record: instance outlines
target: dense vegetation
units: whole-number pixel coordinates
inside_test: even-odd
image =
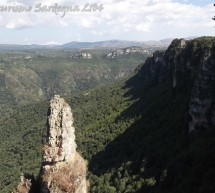
[[[187,133],[188,123],[187,106],[191,83],[173,91],[171,85],[166,84],[158,85],[148,88],[140,83],[139,87],[131,88],[128,84],[118,83],[118,84],[101,87],[80,94],[68,99],[71,103],[74,114],[78,147],[79,152],[89,161],[89,178],[91,186],[91,192],[118,192],[182,192],[206,192],[214,188],[213,183],[214,170],[213,153],[215,145],[213,140],[214,130],[202,131],[197,131],[191,134]],[[39,173],[41,158],[41,148],[42,140],[45,136],[46,113],[48,106],[48,102],[41,103],[20,108],[9,117],[3,117],[1,120],[1,163],[2,167],[0,175],[1,183],[1,188],[0,192],[9,192],[18,182],[21,171],[36,175]]]
[[[13,105],[25,104],[44,100],[57,93],[63,96],[70,95],[77,91],[89,89],[103,83],[113,82],[122,78],[128,77],[133,71],[148,55],[148,53],[133,53],[112,59],[107,59],[106,54],[113,51],[109,49],[95,50],[90,49],[88,50],[69,50],[36,49],[32,50],[0,51],[0,88],[1,92],[0,101],[0,114],[12,111]],[[83,58],[79,53],[87,53],[91,54],[92,58]]]
[[[161,84],[153,81],[144,81],[144,77],[140,75],[141,69],[137,74],[126,81],[122,80],[115,83],[101,86],[85,91],[83,91],[71,97],[65,97],[73,109],[76,131],[76,139],[78,146],[78,150],[88,162],[88,178],[90,182],[90,193],[97,193],[182,193],[210,193],[215,192],[215,157],[214,153],[215,149],[215,132],[214,128],[202,129],[198,129],[190,133],[188,131],[189,116],[188,111],[188,107],[193,84],[193,76],[185,76],[178,86],[173,89],[171,81],[163,81]],[[21,106],[15,110],[0,118],[0,147],[0,161],[1,165],[0,176],[0,193],[9,193],[17,185],[21,172],[32,174],[36,177],[40,169],[41,157],[41,148],[46,136],[46,115],[48,107],[48,100],[34,104]]]

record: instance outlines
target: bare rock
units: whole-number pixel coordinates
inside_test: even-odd
[[[86,178],[86,166],[85,162],[81,156],[76,152],[73,158],[67,162],[59,162],[54,165],[45,168],[44,171],[42,178],[43,184],[41,189],[41,193],[86,193],[87,191]]]
[[[72,126],[73,122],[73,117],[70,106],[66,103],[64,99],[57,95],[56,94],[50,102],[50,106],[48,120],[48,133],[47,144],[43,148],[43,165],[41,175],[41,193],[87,193],[86,176],[86,164],[84,160],[76,151],[77,146],[75,142],[75,128]]]
[[[107,54],[106,56],[109,60],[110,59],[116,58],[122,55],[127,55],[133,53],[139,53],[143,54],[145,53],[149,53],[148,49],[144,49],[140,47],[134,46],[125,48],[121,49],[118,49],[114,51]]]
[[[31,184],[32,186],[31,181],[30,179],[26,179],[23,174],[22,174],[20,178],[21,178],[21,182],[20,183],[17,187],[15,191],[11,192],[14,193],[29,193],[31,188]]]
[[[75,134],[74,135],[75,128],[72,126],[73,122],[73,117],[70,106],[64,101],[64,99],[57,95],[55,95],[53,99],[50,102],[50,111],[49,109],[50,114],[48,118],[48,124],[49,134],[47,143],[44,147],[44,154],[43,156],[44,162],[49,162],[49,163],[69,160],[76,151]]]

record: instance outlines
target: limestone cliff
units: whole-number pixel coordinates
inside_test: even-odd
[[[106,56],[109,60],[110,59],[116,58],[122,55],[126,55],[134,53],[138,53],[145,54],[145,53],[149,54],[149,50],[147,49],[146,49],[139,47],[133,46],[131,47],[124,48],[122,49],[118,49],[114,51],[107,54]]]
[[[84,159],[76,152],[75,133],[74,135],[75,129],[72,125],[73,123],[73,117],[70,106],[66,103],[64,99],[59,97],[58,95],[55,95],[53,99],[50,102],[50,106],[48,120],[48,127],[49,129],[48,134],[47,143],[44,147],[42,172],[41,173],[41,193],[87,193],[86,178],[86,165]]]
[[[72,56],[72,58],[79,59],[92,59],[93,57],[91,53],[85,52],[80,52]]]
[[[157,51],[150,57],[146,61],[138,70],[137,76],[146,82],[150,83],[150,85],[155,84],[159,84],[165,81],[169,82],[175,90],[181,87],[186,84],[191,84],[191,93],[189,105],[189,113],[190,117],[189,128],[189,132],[197,128],[207,128],[211,126],[215,126],[215,38],[211,37],[203,37],[192,40],[187,41],[183,39],[175,39],[171,44],[166,51]]]

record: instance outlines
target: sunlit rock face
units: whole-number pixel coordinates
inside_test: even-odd
[[[44,162],[55,163],[53,162],[65,161],[69,160],[73,156],[76,151],[75,134],[74,135],[75,129],[72,125],[73,123],[73,117],[70,106],[65,102],[63,98],[61,98],[57,95],[56,94],[52,100],[51,98],[48,120],[48,138],[46,146],[44,146],[44,154],[43,156]]]
[[[145,53],[149,54],[149,53],[148,49],[140,48],[142,47],[133,46],[131,47],[124,48],[122,49],[118,49],[114,51],[107,54],[106,56],[109,60],[110,59],[116,58],[123,55],[126,55],[134,53],[139,53],[143,54]]]
[[[41,176],[41,193],[87,193],[86,176],[86,165],[84,160],[76,151],[77,146],[75,142],[75,128],[72,126],[73,122],[73,117],[70,106],[66,103],[64,99],[57,95],[56,94],[50,102],[50,106],[48,118],[48,131],[47,144],[43,148],[43,162]]]

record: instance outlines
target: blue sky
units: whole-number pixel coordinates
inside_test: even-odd
[[[41,2],[43,6],[53,6],[56,2],[58,6],[79,6],[81,10],[87,3],[92,4],[101,5],[101,0],[71,0],[45,0],[41,1],[35,0],[1,0],[0,7],[0,43],[8,44],[61,44],[73,41],[98,41],[114,39],[143,41],[150,40],[158,40],[168,38],[199,36],[207,35],[214,36],[215,28],[215,22],[211,19],[215,14],[215,8],[212,1],[206,0],[145,0],[141,2],[140,0],[102,0],[104,9],[102,11],[88,12],[83,11],[66,13],[63,18],[61,11],[57,15],[51,11],[47,12],[35,12],[36,6]],[[32,11],[19,13],[11,11],[2,11],[2,7],[19,6],[26,8],[32,6]]]
[[[176,2],[178,2],[183,3],[196,5],[200,6],[204,6],[204,5],[213,3],[213,1],[211,0],[180,0]]]

